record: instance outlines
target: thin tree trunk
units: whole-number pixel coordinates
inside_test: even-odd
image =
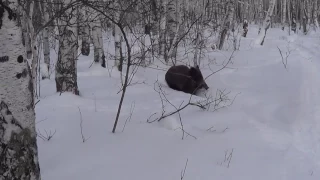
[[[50,79],[50,72],[49,74],[50,66],[50,54],[49,37],[49,28],[47,27],[45,27],[42,32],[42,42],[43,46],[44,62],[46,66],[45,68],[47,69],[43,70],[42,68],[42,79]],[[41,10],[41,14],[42,14],[44,18],[43,19],[42,25],[46,24],[49,20],[49,14],[47,10],[47,4],[43,2],[40,4]]]
[[[160,26],[160,47],[159,54],[164,56],[166,60],[166,53],[165,55],[166,49],[166,20],[167,22],[166,17],[166,9],[167,3],[166,1],[168,0],[161,0],[161,9],[160,13],[161,11]]]
[[[218,47],[220,51],[223,47],[227,34],[230,29],[231,28],[232,28],[234,13],[234,4],[233,0],[230,0],[227,5],[226,7],[227,9],[227,15],[225,19],[225,21],[221,30],[219,40],[219,45]]]
[[[77,77],[76,64],[78,48],[77,34],[76,15],[76,10],[69,9],[65,12],[68,16],[65,15],[58,19],[59,41],[59,45],[58,58],[55,69],[56,71],[55,78],[56,84],[56,88],[57,92],[71,92],[76,95],[79,95],[78,87],[77,82]],[[71,1],[55,0],[59,3],[63,5],[68,3]],[[69,19],[69,14],[72,17]]]
[[[258,34],[260,34],[262,26],[263,26],[263,17],[264,17],[263,13],[264,15],[263,10],[263,0],[259,0],[258,12],[259,14],[259,29]]]
[[[311,0],[307,0],[305,1],[306,5],[306,10],[307,14],[306,12],[307,16],[307,31],[311,30],[310,29],[312,14],[312,2],[309,1]]]
[[[175,66],[176,62],[176,57],[177,49],[179,38],[180,28],[182,25],[182,18],[179,9],[179,3],[176,3],[174,9],[172,8],[171,10],[173,11],[174,10],[174,12],[169,12],[173,14],[174,14],[175,11],[175,16],[173,21],[174,23],[169,26],[171,26],[170,31],[170,44],[169,49],[166,49],[166,53],[165,59],[168,64],[169,56],[172,60],[172,62]]]
[[[297,15],[296,11],[297,7],[296,9],[296,4],[291,0],[292,2],[291,3],[292,7],[292,11],[291,15],[292,13],[291,26],[291,30],[295,32],[293,33],[296,33],[296,27],[297,29],[296,21]]]
[[[121,36],[122,36],[120,28],[116,25],[114,25],[114,29],[115,35],[114,34],[115,50],[115,65],[121,73],[122,69],[122,63],[120,62],[121,60],[121,50],[120,52],[121,44]],[[116,22],[119,22],[120,18],[120,6],[118,2],[117,1],[119,0],[116,0],[115,5],[115,9],[117,9],[119,10],[114,13],[116,13],[115,16]]]
[[[169,42],[168,42],[170,50],[167,50],[167,52],[170,51],[172,51],[170,53],[165,53],[167,54],[167,58],[171,58],[174,57],[174,53],[175,51],[173,49],[171,50],[171,48],[175,48],[176,47],[172,47],[174,43],[175,42],[173,42],[175,38],[178,34],[178,26],[179,24],[175,14],[178,13],[177,10],[178,6],[177,8],[175,1],[177,0],[169,0],[167,6],[167,10],[168,8],[167,14],[165,14],[167,17],[166,21],[167,25],[167,30],[168,38]]]
[[[24,16],[26,20],[25,22],[28,24],[27,26],[29,30],[31,37],[31,43],[32,49],[31,47],[32,55],[32,59],[31,70],[33,82],[35,93],[34,95],[37,97],[38,96],[37,91],[37,77],[38,57],[37,40],[37,36],[35,33],[33,22],[32,20],[33,14],[35,7],[35,2],[31,1],[30,3],[29,10],[29,14],[26,14],[28,13],[24,11]]]
[[[203,12],[205,12],[205,7],[203,6],[199,6],[197,3],[196,7],[196,11],[199,17],[200,15],[201,17],[197,23],[196,21],[196,34],[195,47],[195,51],[193,61],[194,67],[199,66],[200,64],[201,51],[200,51],[202,47],[203,37],[203,30],[204,30],[202,26],[203,26],[203,20],[204,16]]]
[[[313,15],[313,19],[315,28],[315,30],[319,30],[318,14],[318,1],[316,0],[314,2],[313,8],[314,7]]]
[[[256,44],[263,45],[266,35],[268,29],[269,29],[271,22],[271,16],[272,16],[276,1],[277,0],[270,0],[269,4],[269,8],[267,13],[266,16],[266,17],[263,23],[262,33],[259,34],[255,42]]]
[[[246,37],[248,32],[248,16],[249,6],[248,2],[249,4],[248,0],[247,0],[243,3],[245,3],[244,6],[245,6],[244,10],[245,8],[244,13],[243,28],[243,37]]]
[[[89,56],[90,52],[90,27],[89,22],[83,22],[79,29],[80,29],[80,33],[79,35],[82,41],[81,48],[81,54],[85,56]],[[88,9],[89,8],[85,7],[83,9],[82,7],[80,14],[82,22],[83,21],[89,16],[88,13]]]
[[[285,27],[286,15],[287,4],[287,0],[282,0],[282,22],[281,20],[282,24],[282,29],[283,31]]]
[[[91,24],[92,34],[92,39],[94,47],[94,60],[96,63],[100,63],[102,67],[106,67],[104,51],[103,46],[102,29],[100,17],[98,14]]]
[[[291,23],[292,25],[291,16],[291,9],[290,0],[288,0],[287,4],[287,8],[288,22],[289,23],[288,34],[291,35]]]
[[[26,16],[23,14],[29,14],[30,6],[31,1],[27,1],[26,3],[22,5],[26,10],[26,12],[20,12],[23,13],[22,25],[23,37],[23,43],[26,49],[26,54],[27,59],[31,59],[32,58],[32,54],[31,41],[30,31],[28,27],[28,23],[26,23],[28,20]]]
[[[35,116],[33,94],[33,88],[31,74],[29,66],[25,57],[25,49],[22,43],[22,30],[19,26],[16,18],[8,18],[11,17],[15,17],[16,9],[18,9],[18,0],[10,0],[8,6],[4,5],[1,1],[0,8],[4,14],[1,13],[0,18],[3,22],[0,26],[0,35],[1,39],[0,48],[0,133],[0,166],[1,168],[0,179],[6,180],[13,179],[41,180],[38,156],[38,151],[35,127]],[[9,8],[14,11],[8,11]]]
[[[140,65],[145,67],[146,65],[146,56],[145,58],[146,51],[145,53],[146,49],[145,42],[145,37],[146,37],[145,33],[141,33],[140,40],[140,53],[141,51],[140,55],[141,55]],[[142,32],[145,32],[143,31],[146,25],[146,22],[145,24],[144,19],[141,20],[143,21],[142,24],[141,29],[143,29]]]

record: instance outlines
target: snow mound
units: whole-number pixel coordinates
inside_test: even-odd
[[[165,128],[169,130],[174,130],[182,128],[180,121],[176,118],[172,116],[168,116],[170,117],[167,117],[159,121],[160,126]]]

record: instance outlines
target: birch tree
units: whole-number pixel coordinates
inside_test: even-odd
[[[194,67],[199,66],[200,64],[201,51],[200,51],[203,45],[203,32],[204,34],[203,21],[204,17],[205,7],[203,3],[199,4],[199,1],[197,1],[196,4],[195,11],[200,17],[199,21],[196,22],[195,32],[196,34],[195,45],[194,49],[195,49],[193,61]]]
[[[258,10],[259,18],[259,27],[258,34],[260,34],[263,24],[263,14],[264,16],[263,9],[263,0],[259,0]]]
[[[262,30],[255,41],[256,44],[259,45],[263,45],[266,35],[267,31],[269,28],[271,24],[271,17],[273,13],[274,8],[276,1],[277,0],[270,0],[269,4],[269,8],[264,21],[263,24],[262,29],[260,30]]]
[[[21,22],[23,37],[23,43],[26,49],[26,55],[27,59],[31,59],[32,58],[32,54],[31,41],[30,31],[28,27],[28,23],[22,23]],[[30,8],[30,1],[26,1],[24,4],[23,1],[20,7],[22,9],[29,10]],[[23,17],[22,22],[27,22],[27,17],[23,15]],[[27,14],[30,12],[26,12]]]
[[[42,79],[49,79],[50,77],[49,71],[50,69],[50,53],[49,36],[49,27],[44,27],[43,31],[42,29],[43,48],[44,62],[46,66],[44,70],[42,70]],[[40,5],[41,5],[41,13],[43,16],[43,20],[42,25],[45,25],[48,21],[49,23],[49,15],[48,11],[47,6],[43,0]]]
[[[26,1],[29,5],[29,9],[24,10],[23,12],[23,16],[25,20],[25,23],[27,23],[27,27],[28,27],[31,38],[31,44],[32,48],[31,49],[32,53],[32,57],[31,70],[34,88],[35,92],[35,96],[37,96],[36,90],[37,88],[37,78],[38,72],[37,74],[38,60],[38,53],[37,38],[37,34],[35,33],[35,29],[33,21],[34,10],[36,5],[38,5],[38,3],[34,1]]]
[[[281,20],[282,25],[282,29],[283,31],[285,27],[286,15],[287,11],[286,13],[287,5],[287,0],[282,0],[282,22]]]
[[[319,30],[318,14],[318,1],[316,0],[314,2],[313,9],[314,7],[313,14],[313,20],[314,22],[315,30]]]
[[[229,30],[233,24],[234,10],[234,4],[233,0],[229,0],[231,1],[228,1],[226,6],[227,10],[227,14],[225,19],[225,23],[224,21],[223,26],[220,32],[219,42],[219,46],[218,47],[220,51],[223,47],[227,34]]]
[[[103,40],[102,35],[102,29],[101,16],[99,12],[94,11],[91,16],[92,17],[91,20],[90,26],[92,34],[92,40],[94,47],[94,59],[95,63],[100,63],[102,67],[106,67],[105,57],[104,52]]]
[[[243,37],[246,37],[248,30],[248,17],[249,11],[248,13],[249,9],[249,2],[250,1],[246,0],[244,2],[244,10],[243,14],[244,12],[243,27]]]
[[[90,53],[90,26],[88,20],[89,15],[87,6],[80,9],[80,18],[81,24],[79,28],[79,37],[80,37],[82,41],[81,48],[81,54],[85,56],[88,56]]]
[[[114,65],[118,68],[119,71],[122,71],[122,61],[121,44],[122,34],[120,29],[119,26],[115,25],[114,26],[114,34],[115,52],[115,61]],[[116,9],[114,16],[115,14],[115,21],[120,23],[120,9],[119,0],[115,0],[114,4],[114,8]]]
[[[165,54],[164,58],[167,63],[169,62],[169,58],[174,58],[175,60],[172,60],[172,63],[176,65],[176,57],[179,35],[180,31],[179,30],[182,24],[182,19],[180,16],[180,4],[177,0],[169,2],[167,5],[168,9],[168,15],[166,21],[167,21],[167,25],[165,26],[169,27],[165,30],[168,32],[169,40],[169,46],[165,48]]]
[[[25,49],[22,43],[22,28],[19,26],[17,21],[19,17],[17,12],[18,8],[18,0],[10,0],[5,2],[0,1],[0,56],[0,131],[0,168],[1,166],[0,179],[6,180],[13,179],[38,180],[41,180],[35,126],[35,116],[33,94],[33,84],[28,63],[25,57]]]
[[[310,29],[312,14],[312,2],[309,0],[305,0],[306,6],[305,5],[306,9],[305,9],[307,16],[307,31],[311,30]]]
[[[296,33],[296,27],[297,29],[296,20],[297,20],[296,17],[297,19],[296,12],[296,4],[291,0],[290,0],[292,2],[290,3],[291,7],[289,6],[292,10],[291,11],[291,17],[292,15],[291,20],[291,30],[295,32],[293,33]],[[302,16],[301,14],[300,16]]]
[[[160,11],[161,15],[160,20],[160,39],[159,54],[164,56],[165,58],[166,54],[165,56],[166,48],[166,25],[167,17],[166,19],[167,0],[161,0]]]
[[[56,63],[55,71],[55,75],[56,87],[57,92],[71,92],[74,94],[79,95],[78,87],[77,82],[77,76],[76,63],[77,57],[78,47],[77,22],[76,13],[77,15],[77,7],[73,6],[65,11],[58,19],[59,41],[58,59]],[[73,1],[71,0],[54,0],[57,4],[56,6],[57,10],[61,9]]]

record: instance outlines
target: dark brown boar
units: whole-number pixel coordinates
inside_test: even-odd
[[[205,81],[204,80],[201,72],[198,66],[190,68],[184,65],[176,65],[178,66],[173,66],[169,68],[165,75],[165,79],[169,87],[175,90],[180,91],[191,94],[196,94],[198,90],[203,88],[207,90],[209,88]]]

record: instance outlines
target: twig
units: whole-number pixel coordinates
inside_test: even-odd
[[[232,157],[233,153],[233,147],[232,150],[228,157],[228,163],[227,167],[229,168]]]
[[[226,165],[228,169],[230,167],[231,159],[232,161],[233,151],[233,147],[231,151],[228,155],[228,150],[225,151],[224,160],[224,161],[220,163],[221,166],[224,162]]]
[[[47,141],[51,140],[54,135],[55,135],[56,131],[56,129],[52,134],[51,129],[49,133],[45,130],[44,130],[46,134],[47,135],[44,135],[38,130],[37,136],[42,139],[42,140]]]
[[[286,52],[286,54],[285,58],[280,48],[277,46],[278,49],[282,59],[282,63],[287,71],[287,65],[288,57],[289,57],[291,53],[291,49],[290,51],[288,47],[286,48],[288,48],[288,52]]]
[[[186,170],[188,163],[188,158],[187,158],[184,169],[181,171],[181,176],[180,180],[183,180],[185,175]]]
[[[135,102],[134,102],[131,104],[130,113],[127,119],[126,120],[122,130],[123,133],[124,131],[124,130],[128,121],[130,121],[135,107]]]
[[[41,101],[39,100],[36,102],[35,102],[34,106],[35,106]]]
[[[48,120],[48,118],[44,118],[46,119],[43,119],[35,123],[37,124],[44,121]]]
[[[78,108],[80,115],[80,127],[81,135],[83,143],[91,137],[88,138],[85,138],[83,134],[83,128],[82,124],[83,120],[81,111],[79,107]]]
[[[209,128],[205,131],[215,132],[217,130],[213,129],[215,130],[211,130],[215,127],[213,126]]]
[[[217,73],[227,67],[227,65],[231,62],[233,55],[235,51],[234,49],[228,60],[226,64],[224,65],[222,66],[224,67],[222,67],[216,71],[213,72],[206,77],[205,80],[214,74]],[[209,67],[210,69],[210,66]]]

